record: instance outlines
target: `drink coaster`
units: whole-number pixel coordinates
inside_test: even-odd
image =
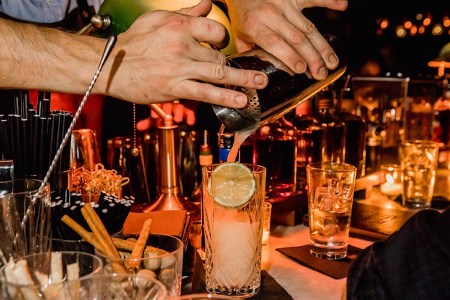
[[[313,256],[310,252],[310,244],[301,246],[281,248],[275,249],[278,251],[289,257],[295,261],[301,264],[317,271],[321,273],[336,279],[341,279],[347,277],[348,272],[351,265],[353,261],[362,249],[349,245],[348,248],[348,254],[346,258],[339,260],[328,260],[320,258]]]

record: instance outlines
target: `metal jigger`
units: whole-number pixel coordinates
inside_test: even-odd
[[[160,188],[161,194],[154,204],[143,208],[143,212],[167,210],[186,210],[192,219],[200,218],[200,208],[196,205],[182,196],[179,184],[180,184],[178,160],[177,160],[179,148],[179,126],[173,123],[173,116],[165,113],[158,105],[152,104],[150,105],[152,110],[158,114],[163,120],[163,125],[158,126],[159,148]]]

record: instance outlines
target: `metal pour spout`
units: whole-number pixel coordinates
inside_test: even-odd
[[[178,157],[179,145],[179,126],[173,124],[173,118],[171,115],[167,114],[158,106],[154,104],[151,104],[151,108],[164,120],[163,125],[158,126],[159,148],[159,159],[160,181],[160,186],[161,194],[154,204],[142,209],[145,212],[167,210],[186,210],[191,217],[191,219],[200,218],[200,210],[198,206],[183,197],[181,194],[179,175]]]

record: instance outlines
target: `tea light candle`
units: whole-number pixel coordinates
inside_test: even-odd
[[[380,187],[381,193],[391,198],[391,197],[395,198],[397,196],[402,193],[402,186],[400,178],[400,167],[397,165],[384,165],[381,167],[385,174],[385,176],[386,182],[380,185]]]
[[[402,193],[402,187],[401,183],[394,183],[386,182],[382,184],[381,184],[380,188],[382,193],[387,196],[390,197],[395,197]]]

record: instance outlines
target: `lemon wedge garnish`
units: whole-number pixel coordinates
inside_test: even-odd
[[[243,164],[234,162],[229,163],[222,163],[215,168],[211,175],[209,185],[209,191],[216,202],[226,207],[238,207],[247,203],[252,197],[255,192],[255,179],[250,168]]]

